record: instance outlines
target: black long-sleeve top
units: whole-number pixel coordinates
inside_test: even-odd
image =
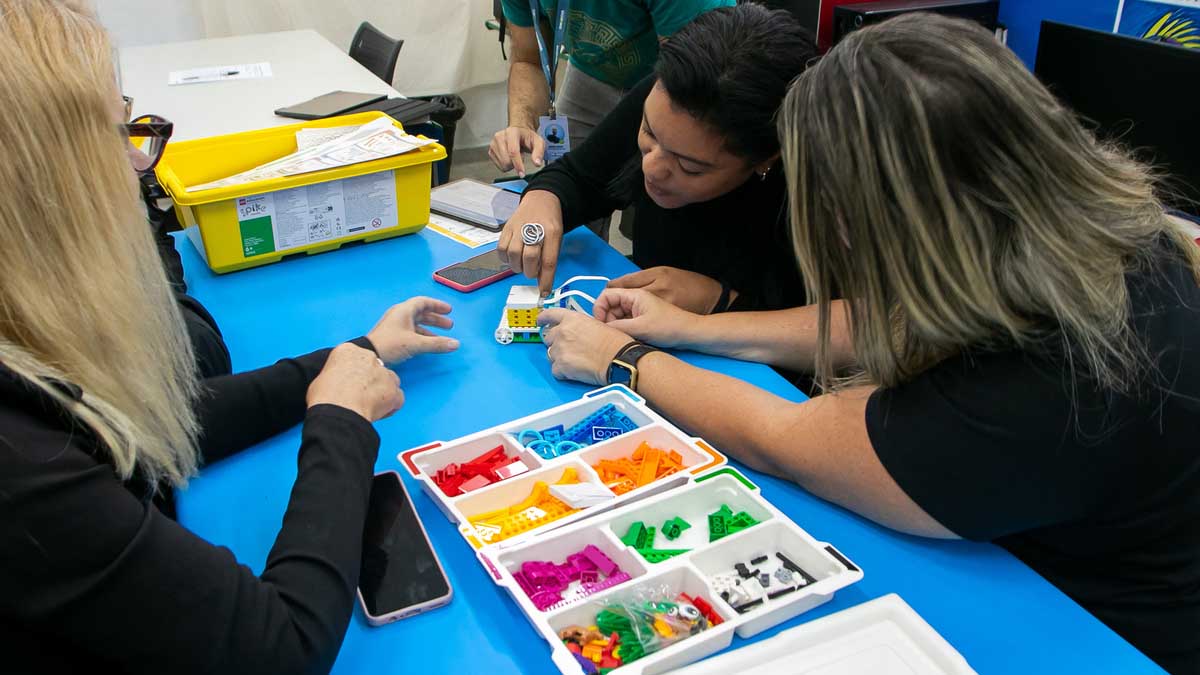
[[[238,563],[228,549],[208,543],[169,518],[142,480],[120,481],[94,439],[49,398],[0,363],[0,670],[9,673],[310,673],[330,670],[352,613],[368,494],[380,440],[369,422],[350,410],[332,405],[305,406],[306,389],[325,364],[327,349],[254,371],[206,380],[198,411],[203,459],[210,464],[304,421],[296,479],[283,523],[260,578]]]
[[[531,178],[527,191],[546,190],[556,195],[563,206],[563,221],[567,229],[634,205],[633,261],[643,268],[664,265],[699,273],[724,283],[739,293],[730,310],[771,310],[805,305],[805,293],[787,227],[786,184],[778,164],[764,181],[754,177],[732,191],[713,200],[673,209],[660,208],[648,195],[638,173],[627,170],[640,159],[637,139],[645,101],[656,81],[652,75],[634,87],[588,137],[584,143]]]

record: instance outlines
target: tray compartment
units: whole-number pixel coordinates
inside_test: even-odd
[[[456,497],[462,495],[450,495],[437,484],[434,477],[452,464],[460,466],[496,448],[502,448],[506,456],[516,458],[527,470],[539,469],[543,464],[536,454],[523,447],[512,437],[506,434],[494,432],[480,435],[414,455],[412,461],[418,471],[429,479],[436,491],[441,493],[443,497]],[[497,481],[493,481],[490,486],[511,479],[502,477]]]
[[[520,442],[522,432],[529,430],[540,432],[562,426],[564,436],[577,426],[582,424],[599,413],[607,406],[612,406],[612,410],[623,415],[634,428],[646,427],[656,421],[646,409],[618,391],[609,391],[590,398],[585,398],[550,411],[526,417],[500,427],[502,431],[510,434]],[[614,432],[602,432],[603,439],[588,438],[581,442],[584,448],[608,438]],[[623,434],[631,430],[621,429]]]
[[[696,551],[710,546],[709,516],[727,505],[732,514],[745,513],[759,523],[748,528],[757,527],[774,516],[757,495],[731,476],[717,476],[665,498],[660,498],[639,508],[631,509],[613,517],[609,522],[609,528],[616,537],[624,539],[638,521],[648,528],[655,527],[655,535],[651,549],[661,551]],[[674,539],[669,539],[663,529],[664,524],[678,517],[691,526]]]
[[[718,602],[745,617],[746,621],[738,629],[739,636],[748,637],[770,626],[790,619],[831,599],[837,583],[821,583],[827,580],[854,574],[824,549],[825,545],[806,536],[797,528],[781,520],[774,520],[729,536],[692,555],[690,560],[718,596]],[[766,575],[766,586],[761,583],[761,575]],[[735,606],[746,603],[739,612]],[[756,571],[758,575],[743,577]]]
[[[523,596],[537,612],[553,612],[570,605],[585,602],[601,590],[629,582],[646,574],[647,567],[644,561],[601,526],[594,526],[579,529],[513,548],[496,556],[499,562],[511,579],[506,581],[519,601]],[[599,583],[585,585],[582,580],[572,581],[559,595],[556,603],[543,609],[520,581],[524,563],[548,563],[560,567],[569,567],[568,558],[583,551],[591,545],[618,567],[619,573],[601,573]],[[619,581],[623,573],[625,580]]]
[[[667,455],[673,452],[679,457],[678,473],[687,474],[702,471],[722,463],[724,459],[697,447],[691,439],[661,424],[653,424],[605,441],[579,451],[579,458],[594,468],[601,462],[619,462],[629,459],[644,444]],[[633,493],[645,494],[644,485],[637,485],[637,477],[631,476],[632,486],[623,493],[618,488],[613,490],[621,494]],[[665,457],[659,463],[659,474],[669,463]],[[656,479],[661,480],[672,474],[665,474]]]
[[[572,460],[530,472],[467,494],[453,500],[454,507],[461,514],[464,531],[469,531],[480,545],[494,544],[542,530],[552,524],[560,525],[571,521],[563,520],[604,506],[598,506],[587,509],[574,509],[549,494],[549,485],[562,482],[589,482],[605,490],[594,471],[583,462]]]
[[[722,618],[722,623],[685,638],[612,671],[619,675],[638,673],[661,673],[706,657],[729,646],[732,640],[735,613],[713,601],[711,589],[696,570],[686,565],[679,565],[672,569],[648,575],[638,580],[598,594],[588,602],[576,604],[549,615],[546,622],[549,629],[548,640],[552,640],[554,660],[563,673],[579,673],[583,672],[558,636],[562,632],[576,626],[586,628],[596,625],[596,615],[610,603],[620,602],[639,603],[650,594],[663,599],[673,599],[684,593],[692,597],[699,596],[711,604],[713,609]]]

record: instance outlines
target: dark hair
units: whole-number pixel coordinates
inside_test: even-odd
[[[791,82],[804,71],[817,54],[813,37],[791,14],[783,10],[770,10],[758,4],[748,3],[706,11],[661,44],[655,74],[674,104],[719,132],[725,139],[725,150],[755,163],[764,160],[780,151],[774,118]]]

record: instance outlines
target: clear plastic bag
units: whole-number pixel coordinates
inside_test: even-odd
[[[644,590],[628,600],[607,603],[597,615],[596,624],[600,632],[606,635],[617,634],[619,643],[618,654],[623,664],[628,664],[642,657],[658,651],[709,628],[709,621],[693,603],[691,599],[672,592],[665,587]]]

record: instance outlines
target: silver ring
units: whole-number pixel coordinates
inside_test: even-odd
[[[525,246],[532,246],[541,244],[545,237],[545,231],[543,226],[538,223],[525,223],[522,228],[522,239]]]

